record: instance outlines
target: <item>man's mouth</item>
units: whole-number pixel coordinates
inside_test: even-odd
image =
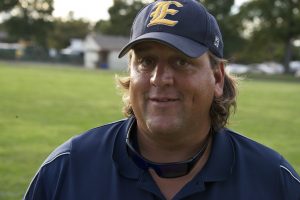
[[[151,101],[158,102],[163,102],[161,103],[168,102],[174,102],[180,100],[177,98],[173,98],[165,97],[159,98],[153,97],[155,98],[150,98]]]

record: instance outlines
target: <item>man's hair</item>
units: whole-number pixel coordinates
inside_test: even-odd
[[[231,75],[225,72],[224,81],[223,95],[219,97],[214,97],[210,110],[211,124],[211,130],[216,131],[224,127],[228,124],[229,117],[232,111],[234,112],[236,109],[237,84],[237,79]],[[122,99],[124,104],[123,109],[123,113],[126,117],[135,116],[131,105],[129,93],[130,81],[130,76],[125,76],[121,77],[116,75],[117,87],[121,89],[122,93]],[[209,52],[209,57],[211,66],[213,70],[217,68],[220,63],[224,63],[224,65],[228,62],[224,59],[221,59]],[[132,52],[129,52],[129,62],[130,63]],[[130,71],[130,66],[129,69]]]

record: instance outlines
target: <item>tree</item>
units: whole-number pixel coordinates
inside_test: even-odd
[[[240,30],[242,29],[241,26],[240,20],[238,15],[232,13],[232,8],[234,4],[234,0],[225,0],[221,1],[211,0],[201,0],[199,1],[204,4],[207,9],[216,19],[217,20],[221,30],[224,42],[224,57],[235,61],[240,59],[239,56],[240,49],[244,47],[245,41],[241,36]]]
[[[82,19],[75,20],[70,14],[68,20],[63,20],[59,18],[54,19],[53,24],[53,28],[51,32],[49,33],[48,42],[48,46],[52,48],[59,49],[61,49],[67,47],[70,43],[70,39],[73,38],[78,38],[83,39],[90,31],[90,24]]]
[[[225,0],[221,1],[211,0],[200,0],[201,3],[203,3],[209,12],[216,17],[217,20],[220,21],[230,15],[231,9],[234,4],[234,0]]]
[[[19,0],[1,0],[0,3],[0,12],[6,12],[10,10],[17,5],[17,4]]]
[[[300,35],[300,28],[299,24],[300,18],[300,0],[277,0],[273,1],[269,0],[254,0],[244,5],[241,9],[241,14],[245,20],[244,21],[252,22],[253,30],[251,39],[254,43],[257,38],[263,38],[266,40],[262,43],[256,45],[259,46],[265,46],[269,44],[270,48],[282,45],[283,46],[283,50],[281,54],[282,60],[285,67],[285,72],[288,73],[289,71],[289,63],[291,59],[293,46],[292,45],[293,40],[298,38]],[[279,50],[272,49],[273,52],[277,52]]]
[[[15,14],[3,23],[5,29],[8,33],[10,40],[16,41],[21,39],[29,41],[37,44],[43,47],[47,47],[47,36],[50,31],[52,27],[51,21],[53,9],[53,0],[19,0],[17,4],[15,5],[14,10]]]
[[[106,34],[117,35],[121,35],[128,36],[130,33],[130,29],[133,21],[135,17],[138,12],[145,4],[140,1],[139,1],[134,0],[136,1],[134,1],[130,3],[126,1],[115,1],[113,6],[109,8],[108,13],[109,11],[110,19],[108,20],[101,20],[97,22],[94,28],[95,31],[100,32]]]

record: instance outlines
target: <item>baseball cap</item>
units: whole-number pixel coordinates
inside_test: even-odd
[[[177,49],[189,57],[196,58],[208,51],[212,52],[216,56],[223,59],[223,45],[222,36],[216,20],[206,9],[202,4],[194,0],[178,0],[174,1],[158,0],[144,7],[137,15],[133,23],[131,30],[131,35],[128,44],[123,47],[119,54],[119,58],[123,57],[124,55],[138,43],[146,41],[154,41],[162,43]]]

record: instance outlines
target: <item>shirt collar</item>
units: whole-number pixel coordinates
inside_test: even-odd
[[[201,171],[200,173],[202,178],[204,182],[210,182],[226,180],[230,175],[232,172],[235,161],[235,154],[233,145],[227,130],[228,129],[221,129],[221,130],[215,133],[214,133],[211,153],[207,162],[204,167]]]
[[[227,179],[230,175],[232,171],[234,165],[235,157],[234,149],[231,141],[226,129],[222,129],[214,134],[211,153],[209,157],[207,162],[204,167],[196,178],[200,176],[200,179],[205,182],[209,182],[220,181]],[[113,159],[120,173],[124,176],[133,179],[137,179],[145,172],[138,167],[137,167],[128,155],[126,145],[126,136],[129,131],[135,131],[134,128],[136,125],[136,121],[135,117],[131,117],[126,120],[124,125],[117,134],[115,141],[113,155]]]
[[[114,145],[113,155],[113,159],[116,165],[116,166],[121,174],[122,175],[128,178],[134,179],[138,179],[141,173],[142,175],[143,171],[144,170],[142,170],[136,166],[134,162],[132,161],[127,152],[126,141],[126,137],[129,131],[135,131],[134,128],[136,124],[136,120],[135,117],[131,117],[126,120],[124,125],[117,133]]]

